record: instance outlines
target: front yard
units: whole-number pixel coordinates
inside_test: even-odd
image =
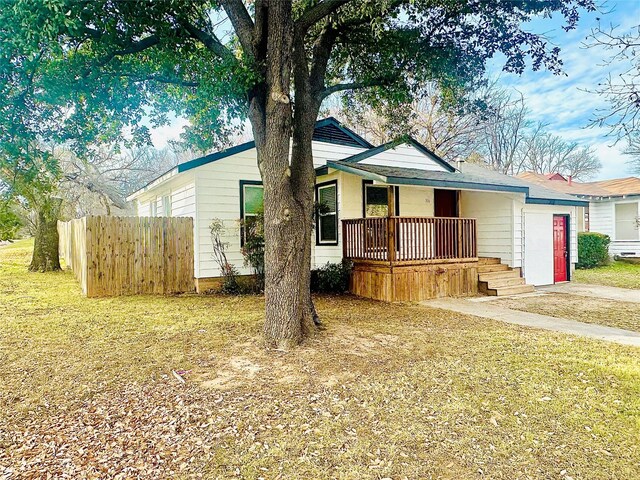
[[[640,289],[640,264],[631,264],[618,261],[613,261],[611,264],[593,269],[576,270],[574,274],[574,281],[581,283],[605,285],[624,288]]]
[[[29,242],[0,248],[0,383],[0,474],[8,478],[128,478],[401,479],[405,478],[590,479],[636,478],[640,477],[640,366],[638,349],[523,328],[418,306],[385,304],[348,297],[319,297],[316,304],[327,328],[290,353],[267,352],[259,346],[263,301],[260,297],[189,296],[83,299],[71,273],[27,274]],[[171,372],[184,370],[184,384]]]
[[[491,301],[491,304],[511,309],[573,320],[588,323],[603,325],[640,332],[640,304],[560,293],[549,294],[521,297],[511,297],[499,298]]]

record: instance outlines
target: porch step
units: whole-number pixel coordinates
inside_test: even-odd
[[[488,289],[490,284],[492,289],[499,288],[514,286],[522,285],[526,284],[525,278],[519,277],[514,277],[512,278],[504,278],[494,279],[489,282],[485,281],[479,281],[479,285],[484,283]]]
[[[506,265],[499,263],[497,264],[493,264],[479,265],[478,268],[478,273],[485,273],[502,271],[506,271],[510,269],[510,267]]]
[[[484,273],[480,273],[478,277],[479,281],[483,281],[487,282],[489,281],[502,279],[513,278],[520,278],[519,272],[512,270],[506,270],[502,271]]]
[[[512,295],[535,292],[534,286],[525,284],[525,285],[512,286],[493,289],[488,289],[487,295],[498,296]]]
[[[484,261],[479,261],[478,272],[478,291],[486,295],[497,296],[512,295],[533,292],[535,287],[527,284],[525,279],[521,277],[521,273],[519,268],[512,268],[507,265],[500,263],[499,259],[488,258]]]
[[[484,265],[493,264],[498,264],[502,263],[500,258],[492,257],[479,257],[478,261],[480,266]]]

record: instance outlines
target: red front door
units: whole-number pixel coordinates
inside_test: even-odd
[[[553,216],[553,232],[554,254],[554,282],[562,282],[568,280],[567,273],[568,254],[567,241],[567,218],[564,216]]]

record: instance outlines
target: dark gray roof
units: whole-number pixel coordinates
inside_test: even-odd
[[[432,171],[401,167],[382,166],[340,161],[327,162],[328,167],[333,168],[374,180],[392,184],[420,185],[445,188],[468,189],[491,191],[525,193],[527,203],[551,204],[562,205],[587,206],[588,202],[577,199],[572,196],[553,191],[532,183],[491,170],[486,167],[475,164],[465,163],[461,171]]]

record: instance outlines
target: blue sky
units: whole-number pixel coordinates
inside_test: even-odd
[[[551,43],[560,47],[566,76],[557,76],[545,71],[534,72],[528,69],[522,76],[501,72],[500,58],[490,63],[490,72],[494,75],[499,75],[499,84],[522,93],[531,112],[533,120],[548,123],[548,130],[568,140],[593,147],[601,161],[603,167],[596,179],[603,179],[630,176],[625,162],[629,159],[621,153],[625,142],[614,145],[615,139],[607,137],[607,128],[588,128],[590,121],[598,108],[606,108],[606,103],[597,95],[584,90],[594,90],[598,83],[606,79],[610,72],[613,76],[630,66],[621,64],[605,65],[611,53],[599,48],[584,48],[585,39],[598,24],[598,17],[602,27],[617,26],[617,30],[628,31],[634,26],[640,25],[640,0],[610,0],[603,5],[598,12],[583,13],[577,29],[569,32],[562,30],[561,14],[549,19],[536,20],[527,25],[527,30],[537,33],[544,33]]]
[[[606,103],[597,95],[584,90],[592,90],[611,73],[615,75],[624,69],[625,65],[605,65],[610,53],[598,48],[586,49],[583,44],[592,29],[598,25],[598,17],[603,27],[615,26],[622,32],[640,24],[640,0],[607,0],[597,12],[587,13],[583,12],[577,29],[566,33],[562,28],[562,15],[557,15],[550,19],[538,19],[529,23],[525,28],[536,33],[544,33],[550,43],[560,47],[566,75],[557,76],[545,71],[534,72],[528,69],[522,76],[501,72],[502,59],[497,58],[489,63],[489,76],[498,77],[498,83],[508,89],[513,89],[522,93],[531,112],[533,121],[548,124],[547,129],[569,141],[575,141],[582,145],[592,146],[602,163],[602,169],[596,179],[616,178],[630,175],[626,165],[627,157],[622,154],[623,142],[614,145],[614,138],[607,137],[608,129],[588,126],[598,108],[606,108]],[[163,147],[168,140],[178,138],[186,119],[177,119],[171,125],[157,129],[151,133],[156,147]]]

